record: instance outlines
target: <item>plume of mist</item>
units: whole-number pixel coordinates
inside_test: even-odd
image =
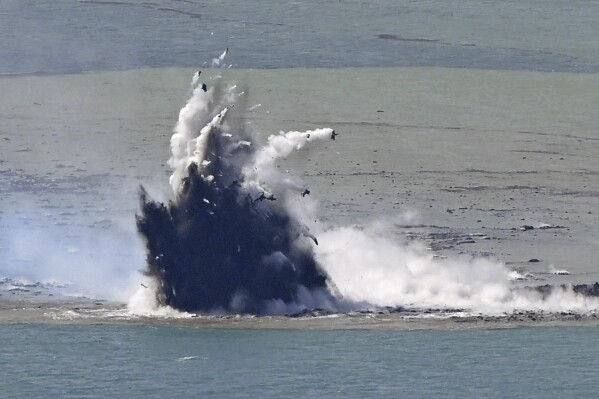
[[[115,229],[110,233],[101,230],[72,225],[68,226],[55,225],[31,218],[37,222],[25,225],[17,218],[7,218],[2,221],[7,228],[0,231],[0,240],[7,245],[0,266],[0,277],[8,278],[18,283],[32,295],[36,293],[59,295],[74,296],[121,301],[127,301],[135,291],[143,277],[139,274],[137,266],[143,258],[143,253],[140,247],[130,245],[136,239],[133,231]]]
[[[569,311],[586,312],[599,308],[599,299],[575,293],[568,287],[559,288],[546,295],[536,290],[519,288],[513,285],[513,272],[502,263],[489,259],[458,256],[444,259],[435,257],[419,243],[406,243],[393,238],[392,227],[379,223],[375,228],[341,227],[331,228],[318,233],[320,244],[316,250],[317,260],[323,265],[345,300],[357,304],[367,304],[371,306],[384,306],[427,309],[462,309],[478,313],[496,315],[521,310],[529,310],[555,312]]]

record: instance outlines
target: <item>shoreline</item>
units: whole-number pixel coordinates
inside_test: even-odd
[[[330,330],[384,330],[397,331],[420,330],[475,330],[543,327],[599,327],[599,315],[595,313],[581,314],[570,312],[550,313],[546,312],[522,311],[496,316],[477,314],[471,314],[461,311],[430,310],[372,311],[355,311],[344,313],[329,313],[316,310],[296,315],[286,316],[220,315],[159,316],[137,315],[129,312],[125,304],[121,303],[97,301],[34,302],[23,300],[1,300],[0,305],[0,325],[17,324],[97,325],[171,327],[182,328],[233,329]]]

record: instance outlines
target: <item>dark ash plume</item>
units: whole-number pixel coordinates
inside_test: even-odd
[[[225,121],[229,106],[234,98],[233,88],[226,90],[218,86],[204,90],[194,78],[192,97],[182,111],[171,142],[173,155],[169,163],[174,169],[171,181],[176,197],[166,204],[153,201],[142,187],[140,191],[141,211],[136,217],[138,231],[145,240],[147,249],[147,275],[155,279],[157,303],[188,312],[212,313],[217,312],[262,314],[291,307],[322,306],[322,302],[335,303],[327,288],[328,277],[315,260],[312,245],[316,240],[302,223],[287,210],[286,199],[292,195],[301,196],[301,190],[278,179],[272,167],[273,160],[314,139],[330,137],[331,129],[321,129],[305,133],[291,132],[273,137],[288,145],[278,146],[274,151],[270,144],[257,152],[242,127],[231,128]]]

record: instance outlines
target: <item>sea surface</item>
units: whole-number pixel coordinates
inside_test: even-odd
[[[492,398],[520,397],[533,398],[595,397],[598,360],[598,337],[596,328],[526,328],[514,330],[441,331],[405,331],[399,332],[347,330],[321,331],[293,330],[230,330],[135,326],[92,326],[0,325],[0,333],[5,343],[0,348],[0,366],[3,370],[2,394],[4,398],[46,397],[85,398],[127,395],[131,398],[161,397],[312,398],[332,397],[349,398],[379,397]]]
[[[157,199],[169,200],[168,174],[169,140],[180,108],[185,104],[192,75],[201,68],[208,84],[219,75],[247,92],[247,121],[260,139],[281,131],[332,127],[339,133],[337,140],[293,154],[278,166],[305,181],[318,205],[316,225],[364,225],[393,218],[395,238],[422,243],[436,258],[477,257],[503,264],[520,275],[519,286],[599,282],[599,74],[599,1],[518,1],[246,1],[41,1],[3,0],[0,5],[0,309],[24,303],[23,315],[43,303],[66,300],[126,302],[139,287],[145,252],[134,226],[140,183]],[[598,327],[484,328],[419,328],[413,331],[341,328],[329,330],[242,328],[185,328],[172,326],[95,325],[74,320],[57,324],[42,313],[22,323],[0,318],[0,396],[4,398],[47,397],[199,397],[530,397],[535,398],[596,397]],[[210,69],[212,62],[227,47],[226,69]]]
[[[141,67],[198,66],[209,60],[201,54],[218,53],[228,46],[232,51],[228,62],[239,68],[390,66],[424,66],[598,73],[599,69],[596,17],[599,13],[599,3],[591,0],[531,0],[516,2],[463,0],[457,1],[372,1],[342,0],[326,2],[308,1],[187,1],[169,0],[147,1],[63,0],[53,1],[7,0],[0,3],[0,34],[4,41],[0,51],[0,73],[70,73],[84,71],[133,69]]]

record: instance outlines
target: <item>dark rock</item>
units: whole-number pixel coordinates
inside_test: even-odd
[[[544,225],[539,227],[539,229],[543,230],[552,229],[561,229],[566,228],[565,226],[557,225]]]
[[[586,296],[599,297],[599,282],[597,282],[591,285],[589,284],[584,284],[574,285],[572,288],[574,292],[581,294]]]
[[[571,285],[562,284],[557,286],[547,284],[539,286],[530,287],[530,286],[524,288],[539,292],[544,300],[549,295],[556,289],[560,289],[564,291],[568,291],[569,290],[577,294],[589,297],[599,297],[599,282],[595,282],[594,284],[580,284],[571,286]]]

